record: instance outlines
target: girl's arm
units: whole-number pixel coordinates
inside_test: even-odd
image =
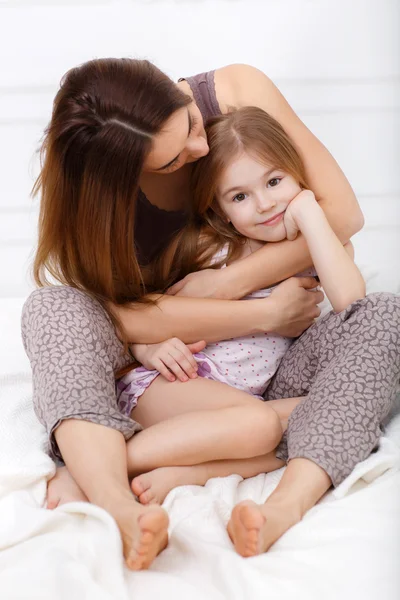
[[[215,82],[217,97],[222,111],[227,112],[230,106],[259,106],[280,122],[294,143],[304,162],[308,182],[325,214],[330,225],[340,241],[344,244],[364,226],[363,216],[352,188],[333,157],[323,145],[300,120],[271,80],[256,68],[245,65],[231,65],[215,71]],[[209,284],[205,275],[198,278],[199,286],[194,286],[196,274],[188,276],[187,281],[193,284],[185,291],[182,286],[174,289],[180,294],[200,296],[211,296],[231,299],[240,298],[255,290],[263,288],[285,279],[311,266],[312,262],[304,236],[300,236],[294,241],[268,244],[261,250],[215,274],[210,273]]]
[[[319,277],[322,286],[336,313],[340,312],[356,300],[364,297],[366,292],[364,279],[353,261],[352,257],[335,235],[322,209],[315,199],[313,192],[305,189],[291,202],[285,214],[285,224],[289,240],[296,235],[297,230],[301,231],[308,244],[313,263]]]

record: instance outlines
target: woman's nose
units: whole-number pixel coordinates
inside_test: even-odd
[[[199,137],[193,138],[188,140],[186,148],[189,154],[194,158],[200,158],[206,155],[209,151],[209,147],[206,139],[201,136],[197,136]]]

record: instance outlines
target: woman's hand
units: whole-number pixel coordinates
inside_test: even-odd
[[[277,334],[288,337],[298,337],[309,327],[320,314],[322,310],[317,306],[324,300],[324,295],[322,291],[314,289],[318,286],[316,279],[309,277],[293,277],[278,285],[271,294],[265,301],[273,303],[277,322],[272,331]]]
[[[226,269],[205,269],[201,271],[191,273],[168,289],[167,294],[195,298],[205,298],[232,299],[227,288],[227,280],[225,276]]]
[[[177,338],[172,338],[164,342],[156,344],[135,344],[131,345],[131,351],[135,358],[146,368],[150,370],[156,370],[168,381],[173,382],[177,378],[183,382],[197,377],[197,363],[192,354],[202,351],[206,345],[206,341],[201,341],[187,345]]]

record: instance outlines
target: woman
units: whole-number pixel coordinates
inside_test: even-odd
[[[276,289],[272,297],[260,301],[250,315],[245,302],[233,301],[253,291],[283,280],[310,266],[310,257],[304,239],[270,245],[239,263],[218,272],[206,271],[190,276],[168,294],[155,304],[144,293],[145,266],[185,221],[185,211],[190,204],[189,185],[191,163],[208,152],[203,123],[212,115],[227,111],[230,106],[258,105],[277,118],[293,140],[303,158],[309,182],[339,239],[344,243],[362,227],[363,219],[351,188],[333,158],[298,119],[273,84],[258,70],[239,64],[174,83],[147,61],[105,59],[92,61],[68,73],[55,100],[52,119],[44,142],[45,162],[35,190],[42,193],[38,248],[35,260],[35,277],[39,285],[45,284],[45,269],[65,287],[46,287],[33,293],[25,305],[22,322],[25,347],[32,363],[36,412],[48,430],[53,454],[61,458],[88,499],[112,513],[121,531],[127,565],[134,569],[146,568],[167,543],[168,517],[161,507],[142,506],[135,501],[128,486],[126,440],[139,430],[141,426],[119,412],[116,404],[114,375],[131,360],[115,331],[114,324],[125,341],[152,344],[176,336],[188,343],[204,338],[208,342],[247,334],[251,331],[269,331],[293,337],[300,335],[319,313],[320,295],[307,289],[315,286],[315,281],[290,279]],[[278,495],[281,507],[289,508],[289,499],[298,494],[302,510],[315,503],[331,483],[328,474],[311,460],[291,459]],[[255,517],[246,515],[246,525],[236,519],[231,528],[236,545],[240,545],[241,527],[251,529]],[[290,396],[307,394],[307,381],[301,381],[301,394],[293,393],[295,386],[291,378]],[[369,307],[370,315],[394,311],[390,308]],[[293,419],[292,430],[300,430],[305,418]],[[391,369],[385,392],[386,401],[394,374]],[[282,519],[274,504],[270,505],[278,524]],[[374,421],[374,431],[379,430],[380,408]],[[275,389],[287,396],[279,378]],[[269,545],[264,539],[261,551]]]

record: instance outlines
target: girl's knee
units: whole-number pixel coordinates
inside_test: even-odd
[[[282,425],[279,417],[275,411],[265,403],[260,401],[260,405],[252,408],[249,423],[250,427],[248,432],[247,443],[248,448],[252,456],[258,456],[266,454],[274,449],[279,443],[282,437],[283,433]]]

